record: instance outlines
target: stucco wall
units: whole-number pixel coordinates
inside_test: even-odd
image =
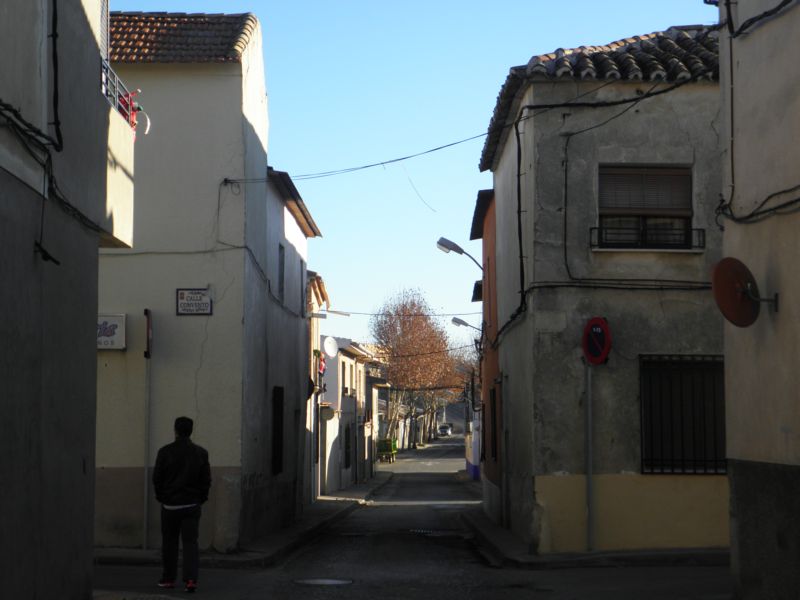
[[[278,528],[293,520],[299,513],[302,502],[302,478],[306,401],[308,397],[308,323],[302,298],[305,280],[306,241],[274,186],[267,187],[261,237],[252,237],[254,247],[263,247],[267,259],[263,271],[256,268],[250,257],[247,272],[249,293],[245,304],[246,368],[245,414],[242,425],[245,432],[244,465],[248,477],[256,476],[265,482],[259,489],[245,489],[246,510],[253,515],[253,534]],[[272,436],[276,427],[284,432],[280,473],[272,473]],[[276,387],[283,389],[283,420],[281,424],[273,423],[273,398]],[[284,297],[279,296],[278,244],[284,246]],[[255,212],[248,212],[248,224],[252,216]],[[299,235],[303,243],[295,243]]]
[[[800,466],[800,409],[797,401],[800,376],[796,365],[800,342],[800,308],[795,300],[800,294],[800,282],[797,277],[797,260],[800,255],[800,214],[773,216],[759,223],[740,225],[725,219],[724,254],[742,260],[752,272],[763,298],[781,294],[778,313],[762,303],[759,319],[748,329],[725,325],[727,443],[731,467],[731,509],[732,559],[736,598],[781,600],[795,597],[799,583],[798,574],[800,527],[796,509]],[[725,26],[721,31],[721,85],[724,109],[723,126],[725,183],[723,191],[726,200],[732,200],[734,213],[740,216],[755,208],[769,195],[799,184],[796,143],[800,133],[800,94],[793,60],[800,37],[800,8],[794,2],[772,18],[764,20],[733,41],[732,50]],[[735,28],[779,3],[763,0],[741,0],[732,6]],[[772,204],[797,198],[797,191],[775,197]],[[721,19],[727,16],[722,2]],[[731,128],[731,106],[735,123]]]
[[[763,304],[758,322],[746,329],[726,324],[726,386],[731,392],[728,398],[728,445],[731,458],[796,465],[800,465],[800,409],[796,401],[800,387],[800,376],[794,359],[800,350],[800,306],[790,299],[800,296],[800,281],[797,277],[796,257],[800,255],[799,214],[771,218],[758,224],[741,225],[725,220],[724,254],[742,260],[754,275],[762,296],[769,297],[780,292],[781,301],[778,313]],[[800,39],[800,10],[795,6],[734,41],[733,99],[736,123],[734,132],[735,190],[731,189],[729,143],[723,163],[726,178],[725,197],[734,192],[734,209],[739,216],[754,208],[769,194],[798,184],[796,143],[800,135],[800,90],[794,77],[788,77],[784,73],[795,73],[784,41]],[[729,139],[730,99],[729,44],[724,34],[722,55],[726,62],[721,69],[725,102],[724,134]],[[742,2],[734,17],[737,24],[771,7],[770,2]],[[795,197],[790,194],[774,199],[779,202]]]
[[[711,267],[720,255],[721,235],[713,220],[720,187],[718,132],[721,124],[717,84],[700,82],[656,98],[644,100],[622,113],[623,107],[546,112],[524,122],[521,173],[526,286],[536,282],[570,282],[570,278],[638,278],[708,282]],[[533,492],[531,480],[539,475],[584,473],[585,367],[582,360],[581,338],[584,325],[591,316],[607,317],[614,342],[610,362],[594,369],[594,472],[613,475],[640,471],[639,354],[722,354],[722,323],[709,291],[677,291],[607,290],[565,287],[530,291],[527,317],[504,336],[499,352],[510,437],[507,456],[510,481],[511,529],[541,551],[547,551],[545,523],[552,522],[548,506]],[[598,225],[598,167],[606,165],[690,166],[692,174],[693,228],[705,229],[705,249],[690,251],[596,251],[590,247],[590,228]],[[495,175],[498,232],[497,248],[499,324],[503,323],[519,299],[519,252],[516,235],[516,143],[512,134],[503,148]],[[535,82],[522,103],[566,101],[597,86],[593,84]],[[618,84],[604,87],[591,98],[598,101],[631,97],[652,87]],[[728,502],[718,494],[707,498],[718,514],[726,514]],[[564,247],[564,218],[567,222],[566,253]],[[565,164],[570,182],[564,191]],[[583,132],[570,137],[567,151],[567,132]],[[601,127],[594,126],[620,114]]]
[[[646,476],[629,473],[625,474],[608,474],[595,477],[595,515],[594,550],[605,550],[708,547],[726,547],[729,543],[728,512],[719,508],[726,506],[729,492],[728,481],[726,477],[666,476]],[[587,550],[587,514],[584,494],[586,483],[584,475],[560,476],[536,476],[536,500],[543,508],[542,532],[539,550],[543,553],[580,552]]]
[[[135,161],[139,167],[134,225],[134,246],[131,251],[103,250],[100,262],[100,312],[128,315],[129,348],[125,352],[98,351],[98,465],[106,482],[119,478],[119,487],[130,486],[125,509],[110,496],[98,495],[97,541],[129,546],[141,544],[143,534],[134,535],[136,515],[143,511],[142,485],[129,477],[129,469],[152,465],[159,447],[171,441],[174,417],[185,415],[195,419],[194,441],[208,449],[212,466],[220,476],[213,479],[211,495],[214,500],[205,507],[203,543],[224,551],[237,545],[240,529],[243,368],[243,291],[245,283],[244,210],[242,199],[219,188],[224,177],[239,178],[245,175],[240,72],[231,66],[126,65],[117,69],[131,87],[142,89],[141,100],[153,122],[150,134],[137,137]],[[180,288],[208,288],[214,308],[211,316],[176,316],[176,290]],[[143,354],[145,342],[145,307],[153,312],[153,344],[148,373]],[[158,512],[150,511],[150,528],[158,524]],[[161,538],[151,534],[149,542],[157,547]]]
[[[3,51],[0,56],[0,99],[18,109],[27,120],[42,130],[47,130],[48,115],[50,108],[49,82],[52,68],[48,56],[47,36],[50,32],[50,14],[45,0],[15,0],[2,3],[0,10],[0,35],[3,41]],[[13,135],[3,128],[0,132],[0,165],[11,170],[29,185],[39,188],[41,184],[41,169],[27,153],[17,151]],[[85,34],[90,34],[87,22],[81,29]],[[25,34],[21,35],[24,25]]]
[[[94,482],[95,328],[97,297],[97,235],[60,210],[52,201],[41,198],[43,172],[5,127],[0,127],[0,274],[0,309],[5,317],[0,324],[0,391],[4,415],[0,423],[0,450],[4,458],[0,471],[5,491],[0,497],[0,540],[0,567],[4,598],[91,598],[92,589],[92,527]],[[99,54],[90,23],[92,1],[61,6],[59,33],[60,82],[70,88],[59,99],[65,148],[52,156],[59,185],[69,201],[96,222],[104,209],[106,181],[107,104],[100,93]],[[40,10],[51,3],[11,0],[0,6],[0,98],[21,109],[23,117],[52,134],[55,130],[47,125],[51,104],[49,44],[46,37],[50,32],[49,12]],[[39,241],[61,264],[46,262],[34,252],[34,241]]]

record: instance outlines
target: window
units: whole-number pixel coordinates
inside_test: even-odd
[[[299,314],[305,317],[307,308],[306,287],[306,266],[305,261],[301,260],[300,263],[300,303]]]
[[[272,409],[272,474],[276,475],[281,473],[283,469],[284,421],[284,388],[277,386],[273,388]]]
[[[281,302],[284,302],[285,296],[285,247],[281,244],[279,244],[278,257],[278,297]]]
[[[348,423],[345,428],[344,437],[344,455],[345,463],[344,468],[348,470],[351,466],[351,451],[352,446],[351,441],[351,427]]]
[[[666,474],[679,473],[726,473],[724,374],[723,373],[723,358],[714,356],[641,356],[640,361],[640,388],[641,410],[642,472]]]
[[[592,245],[604,248],[629,248],[682,249],[705,246],[702,230],[692,230],[692,193],[691,170],[687,168],[660,168],[610,167],[606,166],[599,169],[599,226],[593,234]]]

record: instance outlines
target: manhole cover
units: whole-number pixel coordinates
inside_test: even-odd
[[[295,580],[294,583],[301,585],[316,586],[329,586],[348,585],[353,583],[353,580],[337,579],[314,578],[310,579]]]

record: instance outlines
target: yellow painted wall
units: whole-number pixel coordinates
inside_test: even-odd
[[[643,475],[610,474],[594,476],[595,504],[595,550],[615,550],[657,548],[723,547],[729,546],[728,478],[721,476]],[[540,553],[577,552],[586,550],[586,523],[585,478],[582,474],[561,476],[535,476],[536,502],[543,507],[542,529]]]

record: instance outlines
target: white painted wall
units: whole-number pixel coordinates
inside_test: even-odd
[[[245,178],[241,74],[235,65],[124,65],[117,69],[131,87],[142,89],[141,101],[153,121],[150,135],[137,138],[136,157],[139,170],[134,227],[134,248],[130,251],[104,250],[100,263],[100,312],[127,313],[131,345],[127,352],[98,352],[98,497],[97,543],[132,546],[141,540],[143,464],[152,465],[158,448],[171,441],[173,420],[182,414],[195,419],[194,440],[209,451],[214,481],[202,525],[201,545],[227,549],[235,546],[239,538],[240,484],[242,452],[243,342],[243,312],[245,283],[244,210],[242,195],[220,185],[224,178]],[[176,290],[180,288],[208,288],[213,302],[213,316],[176,316]],[[143,350],[145,325],[143,311],[147,307],[153,313],[153,347],[148,380]],[[149,539],[158,544],[156,505],[150,506]],[[126,488],[124,503],[116,495]]]
[[[759,318],[753,326],[742,329],[726,323],[725,333],[728,440],[729,457],[738,459],[800,466],[800,406],[797,402],[800,379],[796,358],[800,349],[800,305],[792,300],[800,295],[800,281],[797,276],[797,258],[800,254],[800,214],[792,214],[771,218],[758,224],[741,225],[725,220],[724,254],[742,260],[754,275],[762,296],[770,297],[778,292],[782,301],[777,313],[762,304]],[[727,61],[721,69],[725,105],[724,138],[727,142],[723,164],[726,180],[724,192],[727,199],[733,193],[734,209],[739,216],[754,208],[768,195],[799,184],[797,141],[800,137],[800,93],[792,61],[793,51],[787,51],[786,40],[800,40],[800,11],[795,5],[734,41],[734,89],[730,90],[730,75]],[[773,6],[771,2],[750,0],[735,7],[734,18],[738,25]],[[730,112],[731,96],[734,100],[736,126],[734,133],[735,189],[731,188],[730,159]],[[728,39],[723,29],[721,53],[728,62]],[[779,203],[796,197],[796,193],[775,198]]]

